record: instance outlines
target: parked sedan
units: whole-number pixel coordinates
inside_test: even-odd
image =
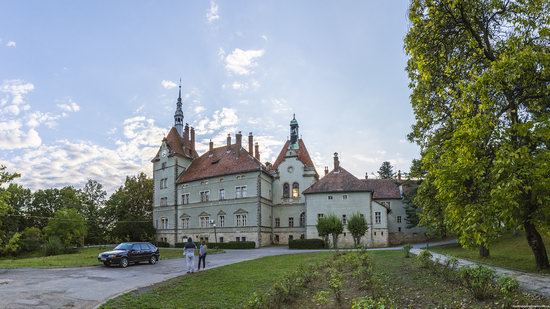
[[[159,249],[150,243],[146,242],[126,242],[118,245],[111,251],[100,253],[98,256],[98,261],[102,262],[106,266],[110,266],[114,264],[118,265],[124,268],[128,266],[131,263],[148,262],[151,264],[155,264],[160,258],[160,254]]]

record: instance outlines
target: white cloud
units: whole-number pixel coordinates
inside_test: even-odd
[[[7,150],[19,149],[22,148],[37,147],[41,145],[42,141],[37,131],[32,127],[25,130],[20,120],[10,120],[8,121],[0,121],[0,149]]]
[[[237,81],[235,81],[228,85],[226,84],[222,85],[222,88],[230,88],[237,91],[245,91],[251,89],[256,89],[260,87],[260,83],[256,80],[253,80],[249,82]]]
[[[239,120],[235,109],[223,107],[222,110],[216,110],[210,119],[208,116],[203,118],[196,122],[195,128],[198,134],[211,134],[220,129],[230,127],[238,124]]]
[[[16,42],[14,41],[8,41],[5,46],[9,48],[15,48],[16,46]]]
[[[74,102],[70,99],[65,103],[60,103],[56,106],[63,110],[69,112],[76,112],[80,110],[80,106],[75,102]]]
[[[161,83],[162,87],[166,89],[171,89],[177,87],[177,84],[175,82],[168,80],[162,80]]]
[[[197,114],[199,114],[205,111],[207,109],[203,106],[197,106],[194,108],[194,112]]]
[[[208,22],[211,23],[220,18],[219,14],[218,13],[219,8],[217,4],[213,1],[212,2],[211,0],[209,9],[207,10],[206,17]]]
[[[260,37],[267,42],[268,40],[268,38],[265,34]]]
[[[26,103],[25,98],[26,95],[34,90],[34,86],[32,83],[28,83],[21,80],[5,80],[0,86],[0,94],[5,94],[0,101],[0,111],[3,111],[5,113],[9,113],[15,116],[19,115],[22,110],[27,110],[31,107]]]
[[[232,53],[226,56],[225,61],[225,67],[228,72],[238,75],[248,75],[252,73],[252,69],[257,66],[256,59],[262,57],[265,53],[265,51],[261,49],[259,50],[243,50],[236,48]]]
[[[27,117],[28,119],[26,125],[30,128],[35,128],[43,124],[50,129],[55,127],[57,124],[57,120],[61,118],[65,118],[69,115],[65,113],[58,114],[54,114],[47,112],[45,113],[38,111],[30,113]]]

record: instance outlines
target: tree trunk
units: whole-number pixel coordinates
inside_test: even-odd
[[[334,249],[337,249],[337,243],[338,235],[336,234],[332,234],[333,240],[333,245]]]
[[[527,240],[532,250],[536,260],[537,270],[550,269],[550,266],[546,250],[541,236],[536,229],[535,225],[528,221],[524,222],[524,227],[526,234]]]
[[[483,245],[480,245],[479,248],[479,253],[480,257],[484,258],[488,258],[490,255],[489,249]]]

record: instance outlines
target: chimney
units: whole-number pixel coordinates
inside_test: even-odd
[[[236,135],[237,154],[237,156],[240,156],[240,154],[242,146],[242,135],[240,130]]]
[[[401,172],[402,171],[398,170],[398,174],[397,177],[398,175],[398,180],[401,180]]]
[[[368,179],[368,172],[366,172],[365,175],[365,179]]]
[[[185,141],[189,141],[189,127],[187,123],[185,125],[184,132],[184,136],[183,136]]]
[[[194,128],[192,128],[190,129],[191,137],[191,150],[195,150],[195,132]]]
[[[339,168],[339,163],[338,154],[336,151],[334,154],[334,170],[338,170]]]
[[[251,156],[253,155],[253,136],[252,132],[249,132],[248,141],[248,151]]]
[[[227,149],[229,150],[231,146],[231,138],[230,134],[228,134],[227,139]]]
[[[328,166],[325,166],[324,169],[324,175],[326,176],[327,175],[329,171]]]
[[[213,152],[213,144],[212,140],[210,140],[209,145],[209,151],[212,152]]]
[[[256,141],[255,146],[255,157],[259,162],[260,160],[259,145]]]

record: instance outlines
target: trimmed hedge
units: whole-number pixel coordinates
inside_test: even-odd
[[[221,249],[254,249],[256,246],[255,242],[251,241],[238,242],[236,241],[229,241],[231,242],[217,243],[207,242],[207,247],[210,249],[216,248]],[[176,243],[175,246],[177,248],[183,248],[185,244],[186,243]],[[195,242],[196,247],[199,248],[201,244],[200,242]]]
[[[168,242],[158,241],[156,242],[150,242],[157,247],[168,248],[170,247],[170,244]]]
[[[289,248],[292,249],[321,249],[325,248],[325,244],[324,240],[320,239],[298,239],[294,240],[290,240],[289,243]]]

